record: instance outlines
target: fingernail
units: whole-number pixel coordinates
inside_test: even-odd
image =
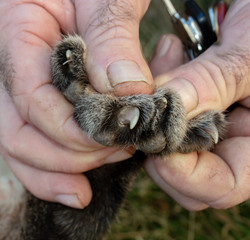
[[[190,112],[197,107],[198,103],[198,94],[193,84],[187,80],[185,79],[175,79],[170,81],[166,83],[164,76],[160,76],[157,80],[157,87],[166,87],[170,88],[174,90],[179,94],[181,98],[186,111],[187,111],[188,114]]]
[[[57,195],[54,200],[57,202],[70,207],[81,209],[85,208],[84,207],[80,202],[77,196],[78,195],[72,194],[59,194],[61,195]]]
[[[156,48],[156,58],[160,58],[166,55],[166,54],[170,48],[172,42],[170,38],[165,35],[163,36],[162,36],[158,43],[157,47]]]
[[[135,62],[127,60],[120,60],[115,62],[114,62],[109,65],[107,71],[108,78],[112,86],[113,87],[114,87],[119,84],[129,82],[146,82],[147,84],[147,81],[141,70],[137,64]]]

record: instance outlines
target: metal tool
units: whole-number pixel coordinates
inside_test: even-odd
[[[199,26],[202,34],[203,36],[203,51],[204,51],[208,48],[215,42],[217,41],[217,36],[213,29],[209,19],[203,11],[195,1],[191,0],[185,0],[184,2],[186,14],[192,16],[195,20]]]
[[[197,56],[201,53],[203,52],[203,36],[199,26],[192,16],[183,17],[176,9],[170,0],[163,0],[164,3],[172,20],[173,25],[177,35],[182,41],[191,59],[192,59]]]
[[[199,6],[194,0],[182,0],[185,8],[185,15],[183,12],[182,14],[178,12],[170,0],[163,0],[164,5],[165,5],[172,20],[173,25],[177,35],[182,41],[186,49],[190,59],[192,59],[198,56],[211,46],[215,41],[216,43],[219,32],[219,26],[223,20],[225,16],[225,8],[224,1],[220,0],[216,2],[215,7],[210,8],[208,12],[209,14],[209,19],[207,16]]]

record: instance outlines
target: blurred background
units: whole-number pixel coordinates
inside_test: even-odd
[[[199,212],[190,212],[184,209],[173,200],[166,194],[161,191],[149,178],[142,170],[139,176],[116,220],[106,240],[250,240],[250,201],[246,202],[236,207],[226,210],[218,210],[210,209]],[[173,32],[169,18],[161,0],[152,0],[149,10],[142,21],[140,33],[142,49],[147,60],[151,58],[156,43],[160,35],[169,32]],[[205,10],[206,10],[213,0],[200,0],[196,2]],[[180,7],[181,0],[176,0],[173,2]]]

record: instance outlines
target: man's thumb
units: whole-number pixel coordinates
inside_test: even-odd
[[[123,1],[102,1],[97,0],[93,1],[76,1],[76,5],[77,23],[79,31],[87,45],[87,54],[86,65],[90,81],[93,87],[99,92],[113,92],[117,95],[129,95],[142,93],[147,94],[153,93],[154,89],[154,82],[149,68],[142,54],[139,38],[139,23],[146,10],[149,3],[149,0]],[[85,11],[87,6],[90,11]],[[88,19],[86,15],[89,15]]]

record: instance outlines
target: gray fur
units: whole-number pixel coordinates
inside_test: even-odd
[[[70,36],[65,38],[55,46],[51,59],[53,83],[75,107],[74,117],[79,126],[99,143],[108,146],[119,146],[123,147],[132,146],[138,150],[132,158],[122,162],[104,166],[94,170],[84,173],[89,178],[93,192],[93,198],[89,206],[82,210],[73,209],[59,204],[42,201],[27,193],[25,212],[25,225],[22,229],[20,240],[50,240],[54,239],[71,240],[99,240],[103,239],[123,200],[127,191],[137,172],[141,167],[146,155],[169,155],[175,152],[187,152],[208,150],[212,149],[217,136],[222,136],[225,128],[225,122],[224,115],[219,112],[213,111],[206,112],[189,121],[187,119],[183,105],[177,93],[167,88],[159,89],[152,95],[138,95],[122,97],[117,97],[112,94],[98,94],[89,84],[85,66],[86,48],[80,36]],[[140,111],[138,120],[132,130],[122,117],[132,108],[136,108]]]

